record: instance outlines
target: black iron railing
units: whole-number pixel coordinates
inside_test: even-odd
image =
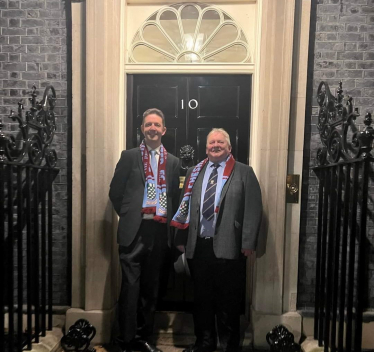
[[[354,122],[359,115],[357,109],[353,110],[352,97],[344,98],[341,82],[335,96],[331,94],[328,84],[322,81],[319,86],[317,99],[320,106],[318,125],[323,146],[317,151],[318,166],[313,168],[319,180],[316,277],[315,296],[314,336],[325,351],[353,351],[358,352],[362,350],[362,335],[363,313],[367,299],[366,275],[368,268],[367,231],[369,174],[373,158],[371,152],[374,135],[371,114],[367,113],[364,120],[365,125],[360,132]]]
[[[24,106],[20,101],[17,114],[12,111],[9,117],[19,125],[20,136],[6,135],[2,130],[4,126],[0,118],[0,311],[0,351],[21,351],[24,347],[31,349],[32,342],[39,343],[39,336],[45,336],[47,330],[52,330],[52,217],[52,184],[59,170],[55,167],[57,160],[56,152],[50,148],[56,128],[54,110],[56,95],[53,87],[48,85],[40,102],[36,100],[36,90],[34,86],[30,99],[31,107],[23,119]]]

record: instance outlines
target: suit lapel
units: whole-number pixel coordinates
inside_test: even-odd
[[[220,207],[222,202],[226,194],[230,184],[233,178],[235,171],[235,164],[234,167],[229,178],[226,182],[223,188],[221,193],[219,202],[218,206]]]
[[[142,176],[143,183],[145,184],[145,177],[144,168],[141,155],[141,151],[139,147],[139,151],[137,159],[138,163],[138,167],[140,168],[140,172]]]
[[[172,165],[168,160],[168,154],[167,152],[166,163],[166,169],[165,167],[166,173],[165,173],[166,191],[168,195],[169,186],[168,182],[169,178],[171,181],[173,177],[172,172],[173,174]]]
[[[197,198],[196,200],[198,204],[198,207],[200,207],[201,199],[202,186],[205,172],[208,162],[207,162],[202,169],[199,174],[197,178],[193,187],[194,192],[193,193],[196,198]]]

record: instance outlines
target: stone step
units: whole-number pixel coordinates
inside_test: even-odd
[[[177,312],[164,312],[156,312],[155,319],[155,332],[154,339],[158,347],[164,352],[181,352],[188,346],[194,343],[195,339],[192,314],[191,313]],[[241,316],[241,344],[243,347],[243,351],[252,351],[252,336],[251,329],[248,322],[244,316]],[[108,345],[101,346],[95,345],[96,352],[121,352],[118,346]]]
[[[177,312],[171,312],[164,311],[160,312],[156,312],[155,317],[155,323],[154,328],[157,333],[165,334],[166,333],[173,334],[190,335],[194,335],[194,330],[192,314],[191,313]]]
[[[155,319],[155,334],[154,339],[158,346],[162,346],[161,350],[165,352],[182,350],[186,347],[194,343],[195,339],[192,314],[181,312],[156,312]]]
[[[185,348],[187,346],[194,344],[195,340],[195,336],[193,335],[186,335],[166,334],[160,334],[155,336],[155,340],[157,345],[168,346],[173,346],[181,348]]]
[[[156,312],[155,319],[155,340],[158,346],[174,346],[175,348],[187,346],[194,343],[195,339],[192,314],[191,313],[175,312]],[[247,319],[243,316],[241,316],[241,345],[246,348],[250,348],[252,345],[252,330]]]

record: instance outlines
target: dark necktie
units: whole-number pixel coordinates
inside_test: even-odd
[[[204,200],[202,212],[204,218],[209,221],[213,218],[214,214],[215,196],[218,176],[217,169],[217,168],[221,165],[217,164],[216,165],[212,165],[213,169],[210,175],[204,196]]]

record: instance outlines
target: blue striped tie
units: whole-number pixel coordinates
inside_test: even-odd
[[[221,165],[217,164],[216,165],[212,165],[213,169],[210,175],[204,196],[204,200],[202,212],[204,218],[209,221],[213,218],[214,214],[215,196],[218,176],[217,169],[217,168]]]

